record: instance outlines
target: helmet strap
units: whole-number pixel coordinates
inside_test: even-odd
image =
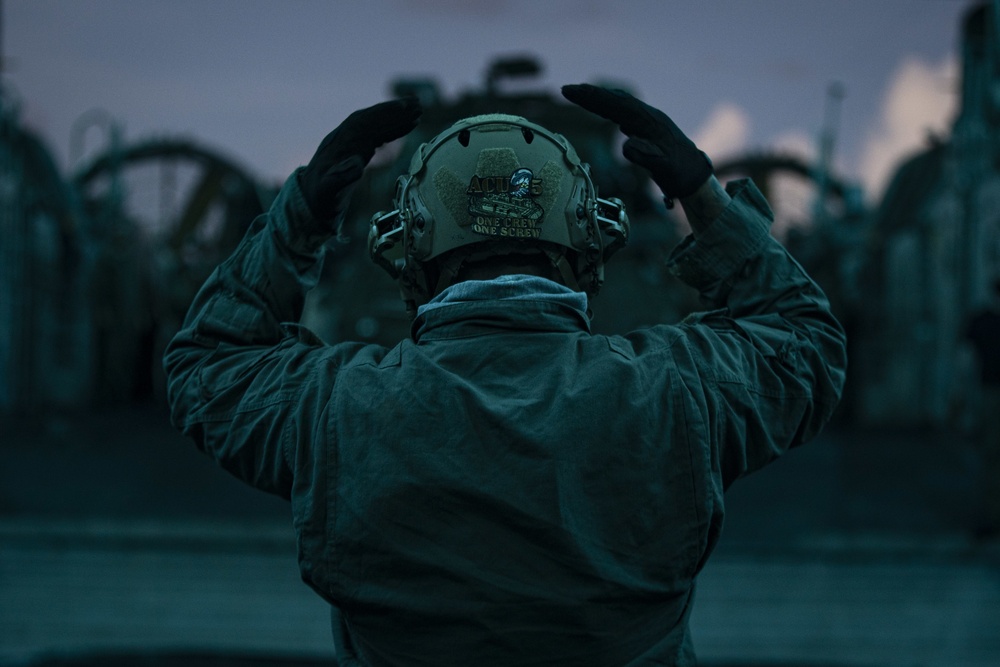
[[[565,285],[569,288],[575,291],[581,291],[578,281],[563,251],[546,248],[545,253],[554,267],[559,273]]]
[[[432,293],[434,295],[440,294],[443,290],[452,285],[461,268],[467,256],[459,254],[454,254],[439,264],[439,274],[436,287]]]

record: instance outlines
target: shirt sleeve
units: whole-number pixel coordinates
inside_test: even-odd
[[[768,231],[773,217],[767,202],[753,183],[745,178],[726,186],[733,202],[695,239],[689,236],[673,253],[667,264],[680,279],[698,290],[708,309],[682,321],[677,345],[683,346],[680,356],[693,362],[695,391],[701,395],[713,453],[713,466],[720,471],[724,489],[734,480],[767,464],[786,450],[811,439],[826,425],[839,401],[846,374],[846,337],[821,289]]]
[[[193,300],[184,324],[168,346],[164,358],[171,418],[175,426],[231,473],[262,490],[289,498],[296,465],[296,443],[308,440],[308,430],[319,428],[323,393],[330,390],[316,357],[329,354],[329,348],[298,323],[307,291],[316,284],[321,267],[325,229],[310,214],[294,174],[287,181],[268,212],[256,218],[236,251],[212,273]]]

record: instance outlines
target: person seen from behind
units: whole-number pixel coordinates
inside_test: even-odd
[[[706,309],[685,319],[614,336],[592,335],[588,307],[603,283],[605,262],[628,240],[628,218],[619,201],[599,198],[587,167],[564,137],[521,117],[496,114],[463,119],[418,149],[397,187],[392,212],[375,216],[368,235],[371,256],[395,278],[414,317],[411,337],[392,347],[352,342],[326,344],[298,323],[307,291],[317,282],[325,243],[342,223],[351,192],[378,146],[409,134],[422,113],[415,99],[393,100],[355,112],[323,140],[309,164],[291,175],[269,211],[254,221],[241,245],[206,281],[165,355],[173,423],[221,466],[247,483],[290,500],[302,578],[331,605],[337,660],[340,665],[693,665],[697,660],[688,627],[697,577],[720,538],[727,487],[820,433],[839,400],[845,376],[845,338],[823,292],[769,233],[772,214],[763,196],[749,179],[720,185],[708,157],[662,112],[626,93],[587,85],[563,87],[567,100],[617,124],[625,135],[624,156],[647,170],[666,197],[682,204],[693,231],[671,254],[668,268],[700,293]]]

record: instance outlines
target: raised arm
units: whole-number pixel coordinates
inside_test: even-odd
[[[255,220],[236,251],[212,273],[193,301],[183,327],[168,346],[164,359],[173,424],[230,472],[260,489],[288,497],[295,469],[297,443],[320,422],[315,415],[324,409],[322,397],[333,378],[317,369],[336,364],[335,355],[307,331],[298,326],[306,294],[319,277],[323,245],[333,233],[348,204],[351,191],[379,145],[410,132],[422,111],[415,99],[389,101],[355,112],[323,140],[309,164],[295,172],[287,181],[268,212]]]
[[[617,124],[628,138],[622,147],[625,158],[647,169],[668,200],[680,199],[693,232],[673,253],[668,264],[677,276],[698,290],[707,308],[669,331],[678,368],[672,370],[697,398],[713,452],[713,467],[719,470],[723,486],[762,466],[789,448],[812,438],[826,424],[840,398],[846,370],[845,336],[820,288],[770,234],[771,210],[758,189],[748,180],[734,182],[724,189],[715,177],[710,159],[662,112],[624,92],[587,85],[564,86],[565,98]]]

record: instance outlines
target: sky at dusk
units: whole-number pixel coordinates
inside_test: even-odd
[[[263,180],[276,183],[309,158],[322,137],[352,111],[389,97],[389,81],[401,76],[433,76],[447,97],[481,86],[488,62],[497,55],[534,54],[546,68],[533,87],[555,92],[564,83],[611,80],[626,83],[642,98],[671,115],[716,161],[747,150],[782,150],[813,154],[823,122],[826,92],[834,81],[843,85],[835,163],[841,175],[862,183],[870,199],[880,192],[898,159],[924,146],[928,132],[946,133],[954,116],[960,77],[960,21],[973,0],[615,0],[367,0],[363,2],[300,0],[7,0],[2,3],[4,80],[26,123],[43,137],[64,170],[70,173],[70,128],[82,114],[98,108],[122,125],[126,142],[177,136],[199,141],[242,163]],[[104,148],[105,136],[88,133],[83,156]]]

